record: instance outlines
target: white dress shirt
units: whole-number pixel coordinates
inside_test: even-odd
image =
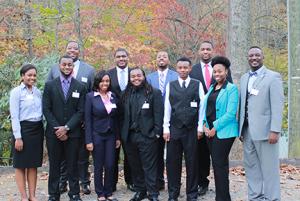
[[[76,60],[78,61],[74,62],[74,66],[72,75],[75,79],[78,73],[80,62],[80,60]]]
[[[257,77],[261,76],[261,72],[264,67],[263,65],[262,67],[255,71],[257,74],[252,76],[249,76],[248,85],[248,93],[250,93],[253,87],[254,82],[256,81]],[[250,72],[252,73],[254,72],[250,71],[249,74]]]
[[[120,85],[121,79],[121,73],[124,69],[125,75],[125,81],[127,87],[128,81],[128,67],[126,67],[123,69],[122,69],[118,67],[116,67],[117,71],[117,76],[119,85]]]
[[[201,61],[200,64],[201,64],[202,74],[206,85],[207,83],[206,84],[205,73],[205,63]],[[212,77],[213,71],[213,69],[211,65],[211,62],[209,62],[208,65],[208,69],[211,77]]]
[[[165,101],[164,108],[164,112],[163,129],[163,133],[170,133],[170,127],[171,109],[171,105],[169,100],[170,90],[169,82],[166,87]],[[201,82],[199,82],[199,91],[200,105],[198,113],[198,126],[197,130],[200,132],[203,132],[203,124],[202,124],[204,116],[204,107],[203,103],[204,97],[204,91]],[[190,82],[191,78],[188,76],[189,77],[185,80],[185,84],[186,88],[187,88]],[[182,88],[182,84],[184,80],[179,77],[178,78],[179,84]]]

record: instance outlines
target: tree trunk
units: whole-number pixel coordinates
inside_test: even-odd
[[[60,26],[62,14],[62,0],[58,0],[57,3],[58,3],[57,7],[58,11],[58,15],[56,23],[55,38],[55,49],[57,52],[59,47],[58,46],[59,36]]]
[[[25,23],[26,27],[24,35],[27,42],[28,50],[28,56],[30,61],[32,59],[34,55],[33,54],[33,36],[31,24],[32,20],[31,19],[31,15],[32,11],[31,6],[31,0],[25,0],[25,11],[24,9]]]
[[[227,54],[231,61],[231,70],[234,83],[238,83],[241,76],[244,72],[248,70],[248,65],[246,57],[249,46],[250,38],[250,7],[249,0],[230,0],[229,7],[229,15],[228,38],[228,45]],[[232,149],[230,159],[242,160],[242,146],[240,141],[236,140]]]
[[[80,10],[80,0],[75,0],[75,16],[74,20],[75,28],[77,35],[79,46],[80,46],[81,56],[84,57],[83,46],[83,40],[81,31],[81,27]]]
[[[288,82],[289,90],[289,106],[288,110],[289,128],[288,127],[289,133],[289,158],[299,158],[300,156],[300,106],[299,101],[300,103],[300,0],[288,0],[288,26],[289,31],[288,35],[289,47],[289,55],[288,53],[289,59],[289,84]]]

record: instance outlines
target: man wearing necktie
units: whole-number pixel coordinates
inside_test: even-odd
[[[111,79],[111,91],[116,94],[117,98],[120,100],[123,93],[124,93],[125,90],[128,83],[130,70],[131,70],[128,66],[129,59],[129,55],[126,49],[120,48],[119,48],[115,51],[114,58],[115,64],[116,66],[108,71],[109,74]],[[133,185],[131,173],[127,159],[126,148],[122,142],[122,146],[124,154],[124,173],[125,181],[127,185],[127,188],[133,191],[134,191],[134,187]],[[114,192],[116,189],[117,184],[118,180],[118,165],[120,153],[120,147],[116,149],[115,164],[115,174],[113,190]],[[123,122],[123,106],[121,102],[122,101],[120,101],[118,106],[119,110],[120,122],[120,130],[121,130]]]
[[[48,185],[49,201],[56,201],[60,200],[60,193],[59,186],[61,161],[66,160],[67,177],[70,189],[68,193],[71,201],[81,201],[80,194],[78,171],[78,167],[77,164],[81,133],[81,123],[83,118],[85,94],[86,94],[86,87],[72,77],[72,73],[74,65],[72,57],[65,55],[59,60],[59,64],[61,75],[53,80],[46,82],[43,95],[43,112],[47,122],[46,133],[45,131],[47,150],[48,148],[49,162],[49,176]]]
[[[240,138],[243,142],[244,152],[244,165],[246,173],[246,177],[248,184],[248,200],[262,200],[279,201],[280,199],[279,151],[278,141],[280,136],[282,121],[282,117],[284,102],[284,96],[281,76],[279,73],[269,70],[263,63],[264,56],[261,48],[257,46],[252,46],[248,52],[248,62],[250,66],[250,72],[245,73],[241,78],[240,83],[240,95],[239,130]]]
[[[66,46],[66,55],[69,55],[73,59],[74,67],[72,71],[72,77],[77,80],[85,86],[88,92],[92,91],[93,82],[95,70],[92,66],[79,59],[80,53],[80,49],[79,44],[75,41],[69,41]],[[78,171],[79,175],[80,185],[84,194],[90,194],[90,174],[88,170],[89,162],[89,153],[85,147],[85,133],[83,125],[81,128],[81,135],[79,151],[78,166]],[[67,191],[67,172],[65,162],[63,159],[61,166],[60,190],[61,194]],[[60,76],[60,71],[59,64],[54,64],[51,68],[48,74],[47,81],[51,81]]]
[[[157,54],[156,59],[157,71],[153,72],[148,75],[147,74],[147,79],[148,83],[152,85],[152,87],[159,89],[161,91],[164,101],[165,93],[165,89],[167,84],[171,81],[177,80],[178,74],[174,71],[169,68],[169,64],[170,64],[168,53],[164,51],[159,51]],[[164,174],[164,152],[165,142],[162,136],[159,140],[158,151],[157,150],[158,156],[158,161],[157,184],[157,188],[162,191],[165,187]]]
[[[198,194],[197,185],[198,187],[198,164],[197,157],[198,159],[197,147],[198,139],[203,138],[203,129],[202,122],[203,118],[202,103],[204,96],[204,92],[202,84],[197,80],[190,78],[189,74],[191,70],[191,62],[187,57],[183,57],[177,60],[176,68],[178,73],[178,79],[167,84],[166,89],[164,109],[163,137],[167,144],[167,159],[166,163],[168,182],[168,189],[169,197],[168,201],[177,201],[180,192],[182,163],[182,155],[184,155],[187,178],[186,176],[186,197],[187,201],[196,201]]]
[[[200,81],[202,83],[205,94],[207,93],[211,85],[215,83],[215,80],[212,75],[213,71],[211,64],[211,60],[213,56],[214,48],[212,42],[208,41],[203,41],[200,45],[200,47],[198,51],[200,59],[200,63],[193,66],[190,75],[190,77]],[[198,159],[199,165],[198,192],[199,196],[203,195],[207,192],[209,183],[208,177],[210,172],[210,158],[209,151],[206,140],[206,135],[198,141]],[[229,68],[227,80],[232,83],[231,73]]]

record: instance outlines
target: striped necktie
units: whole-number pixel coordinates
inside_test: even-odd
[[[164,77],[164,73],[160,73],[159,80],[159,88],[162,94],[164,93],[164,81],[165,83]]]

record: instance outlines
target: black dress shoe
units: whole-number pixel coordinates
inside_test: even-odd
[[[134,184],[127,184],[127,189],[133,192],[135,192]]]
[[[148,199],[150,200],[148,201],[159,201],[158,197],[152,197]]]
[[[79,195],[72,195],[74,196],[70,196],[70,201],[82,201],[82,200]]]
[[[58,201],[60,200],[54,197],[51,197],[51,195],[48,199],[48,201]]]
[[[64,183],[60,183],[59,186],[59,190],[61,194],[62,194],[68,191],[67,187],[67,183],[65,181]]]
[[[146,192],[136,192],[134,196],[132,196],[134,197],[129,200],[131,201],[140,201],[147,197],[147,196]]]
[[[178,199],[169,198],[168,201],[178,201]]]
[[[118,201],[118,199],[116,198],[108,198],[107,196],[106,201]]]
[[[204,186],[200,186],[198,189],[198,195],[201,196],[205,195],[208,190],[208,186],[202,187]]]
[[[90,187],[91,186],[87,184],[83,184],[81,185],[82,191],[83,193],[87,195],[91,193]]]

